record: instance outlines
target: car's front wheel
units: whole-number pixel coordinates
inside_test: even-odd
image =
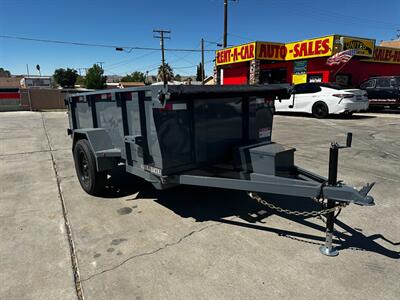
[[[329,111],[328,107],[325,102],[319,101],[314,104],[312,108],[312,115],[317,118],[325,118],[329,115]]]

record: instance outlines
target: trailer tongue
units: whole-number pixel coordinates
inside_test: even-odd
[[[352,134],[348,134],[345,147],[333,142],[330,148],[329,177],[325,178],[296,166],[294,162],[294,149],[271,141],[274,106],[274,99],[288,99],[292,88],[286,85],[270,85],[268,86],[156,86],[95,92],[82,94],[72,95],[67,99],[69,110],[70,128],[68,132],[73,136],[73,150],[76,169],[79,180],[84,190],[91,194],[99,194],[104,186],[107,172],[121,162],[125,164],[127,172],[141,177],[152,183],[159,190],[182,184],[250,191],[250,197],[265,203],[255,192],[305,197],[324,200],[326,208],[324,212],[327,218],[326,243],[321,249],[322,254],[331,256],[338,255],[332,244],[335,208],[351,203],[362,205],[374,205],[374,200],[368,193],[374,184],[368,184],[359,191],[337,180],[338,151],[342,148],[351,147]]]

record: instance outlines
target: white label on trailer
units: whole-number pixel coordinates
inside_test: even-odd
[[[187,107],[186,103],[175,103],[177,104],[172,104],[172,110],[186,110],[187,108]]]
[[[259,138],[266,138],[271,136],[271,129],[267,128],[260,128],[259,131]]]
[[[157,175],[161,176],[161,169],[156,168],[148,165],[141,165],[141,168],[144,169],[144,170]]]

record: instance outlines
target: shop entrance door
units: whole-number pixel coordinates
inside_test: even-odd
[[[273,69],[269,69],[261,70],[260,73],[260,84],[266,84],[283,83],[287,83],[287,69],[285,68],[277,68]]]

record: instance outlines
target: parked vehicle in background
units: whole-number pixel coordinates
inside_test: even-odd
[[[331,114],[345,114],[350,115],[354,112],[364,111],[368,109],[368,102],[367,93],[359,89],[348,89],[335,84],[307,83],[299,84],[294,87],[294,94],[292,94],[289,101],[287,100],[275,101],[275,106],[276,112],[296,112],[309,113],[318,118],[324,118]]]
[[[387,107],[396,108],[400,108],[400,76],[381,76],[377,77],[372,77],[360,85],[360,88],[367,92],[370,106],[370,108],[382,108]]]

